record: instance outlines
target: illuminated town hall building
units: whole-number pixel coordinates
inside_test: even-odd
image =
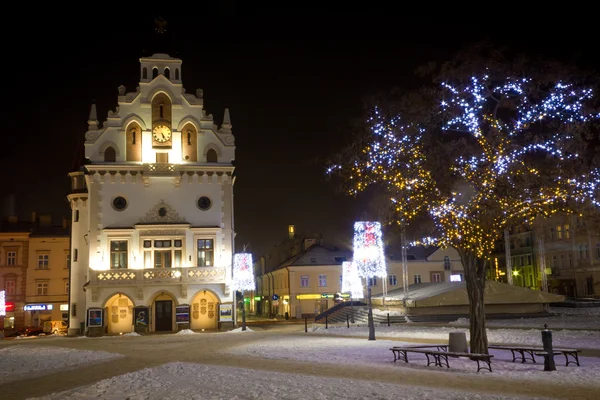
[[[79,171],[70,173],[71,192],[68,196],[72,211],[71,261],[69,313],[69,334],[73,335],[85,332],[91,336],[135,332],[177,331],[183,329],[217,329],[231,326],[234,291],[230,290],[234,224],[233,195],[235,146],[228,109],[219,127],[203,108],[203,95],[200,89],[193,94],[186,93],[182,83],[182,60],[161,53],[140,59],[140,83],[133,92],[122,86],[118,87],[118,106],[101,125],[97,119],[96,108],[92,105],[84,144],[86,163]]]

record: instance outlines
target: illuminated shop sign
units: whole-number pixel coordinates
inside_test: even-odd
[[[54,309],[52,304],[29,304],[24,306],[24,311],[45,311]]]
[[[5,316],[6,314],[5,294],[5,291],[2,290],[1,292],[0,290],[0,316]]]
[[[59,308],[60,308],[60,311],[68,311],[68,304],[61,304]]]

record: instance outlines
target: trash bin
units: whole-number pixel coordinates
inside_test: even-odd
[[[285,312],[285,320],[288,320],[289,318],[289,312]]]
[[[449,332],[449,343],[448,350],[451,352],[457,352],[468,353],[468,347],[466,337],[466,332]]]

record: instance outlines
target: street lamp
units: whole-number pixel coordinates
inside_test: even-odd
[[[361,280],[358,274],[357,268],[353,263],[345,260],[342,264],[342,293],[350,293],[351,311],[351,323],[354,323],[353,298],[363,298],[364,296],[362,284]]]
[[[379,277],[385,279],[387,273],[383,247],[383,242],[380,222],[364,221],[360,221],[354,223],[353,252],[353,262],[356,266],[359,276],[368,280],[374,277]],[[369,340],[375,340],[375,334],[372,310],[371,289],[371,285],[368,285],[368,306]]]
[[[237,291],[241,291],[242,295],[242,331],[246,330],[245,302],[244,295],[244,290],[255,290],[254,273],[253,274],[252,253],[238,253],[234,254],[233,267],[233,271],[232,290]]]

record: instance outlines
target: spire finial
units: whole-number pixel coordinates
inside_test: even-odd
[[[96,129],[93,127],[97,127],[98,123],[96,106],[95,101],[95,99],[93,99],[88,120],[89,129]]]
[[[157,33],[162,34],[165,32],[166,32],[167,21],[161,16],[157,17],[159,18],[155,18],[154,23],[155,21],[155,29]]]
[[[232,127],[229,110],[228,108],[225,108],[224,112],[224,116],[222,126],[222,128],[227,129],[231,129]]]

